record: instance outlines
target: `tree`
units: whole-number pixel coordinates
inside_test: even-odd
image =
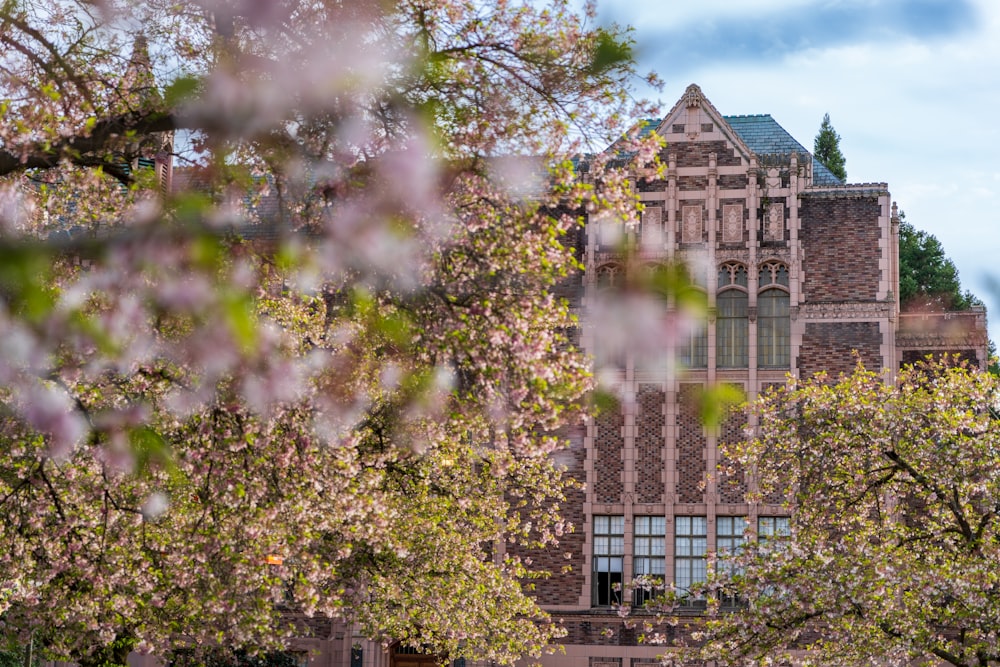
[[[960,363],[931,362],[902,370],[894,384],[860,366],[853,375],[833,381],[825,377],[794,383],[761,399],[755,407],[759,425],[754,438],[727,453],[756,468],[759,497],[779,495],[794,507],[789,538],[749,546],[734,576],[715,581],[747,602],[737,613],[716,615],[707,626],[705,651],[722,660],[771,658],[804,649],[814,664],[855,664],[872,661],[903,665],[935,660],[963,667],[990,664],[1000,659],[1000,574],[995,566],[1000,555],[1000,515],[995,501],[1000,493],[1000,470],[995,462],[1000,433],[997,407],[1000,385],[996,377]]]
[[[900,212],[899,241],[900,305],[903,310],[926,310],[935,311],[964,310],[981,302],[968,291],[962,291],[957,269],[951,259],[947,257],[941,243],[935,236],[914,228],[905,218],[905,214]]]
[[[0,41],[5,43],[0,170],[5,179],[0,214],[0,573],[4,627],[80,664],[120,664],[130,649],[169,652],[195,644],[270,650],[298,631],[290,611],[356,620],[371,634],[445,654],[506,662],[540,650],[558,630],[520,587],[529,567],[503,549],[505,543],[547,544],[566,528],[554,510],[568,481],[548,455],[560,448],[559,430],[581,418],[590,381],[584,361],[560,333],[575,323],[551,289],[575,270],[572,251],[565,243],[580,210],[634,217],[633,189],[606,157],[593,159],[584,184],[567,156],[621,135],[623,118],[636,116],[627,89],[633,73],[627,32],[593,28],[563,2],[485,4],[461,0],[346,3],[333,0],[159,2],[6,0],[0,7]],[[173,192],[161,193],[157,173],[139,165],[171,154],[191,165]],[[620,149],[648,161],[660,144],[655,136],[620,140]],[[508,169],[512,152],[533,156],[532,169]]]
[[[847,175],[845,166],[846,160],[839,147],[840,137],[830,122],[829,114],[825,113],[821,126],[814,140],[814,157],[842,181],[846,181]]]

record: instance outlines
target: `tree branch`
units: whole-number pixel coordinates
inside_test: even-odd
[[[31,169],[48,169],[57,167],[64,159],[77,166],[92,167],[102,167],[108,174],[129,185],[133,180],[122,164],[110,160],[108,155],[114,143],[127,138],[131,133],[140,138],[152,133],[173,131],[181,128],[176,115],[168,111],[144,111],[127,113],[98,121],[87,134],[75,135],[58,142],[37,142],[18,149],[0,150],[0,176],[21,172]]]

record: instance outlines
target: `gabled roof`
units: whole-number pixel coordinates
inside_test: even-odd
[[[641,135],[663,128],[668,119],[678,117],[685,108],[696,106],[700,107],[718,123],[720,131],[733,143],[737,151],[748,157],[751,153],[760,157],[771,155],[808,154],[812,160],[813,186],[836,186],[845,184],[798,142],[768,114],[722,116],[707,98],[696,84],[691,84],[675,105],[662,119],[645,119]],[[669,133],[660,131],[665,136]]]
[[[814,185],[843,185],[844,183],[825,166],[813,157],[809,151],[798,142],[768,114],[746,115],[724,116],[725,120],[740,137],[751,151],[758,155],[801,153],[810,154],[812,160]]]
[[[653,119],[649,121],[650,129],[661,129],[666,125],[668,120],[678,118],[685,109],[693,107],[699,107],[704,110],[741,155],[747,158],[752,151],[745,143],[742,138],[729,127],[722,115],[706,97],[697,84],[692,83],[688,86],[683,95],[675,104],[671,110],[661,119]],[[661,131],[661,136],[666,136],[666,133]]]

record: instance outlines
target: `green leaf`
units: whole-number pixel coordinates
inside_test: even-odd
[[[211,207],[212,203],[210,198],[206,193],[192,192],[188,191],[181,194],[174,199],[174,214],[178,221],[185,223],[198,223],[203,217],[205,212]]]
[[[154,464],[159,465],[173,476],[179,475],[179,471],[173,461],[169,444],[155,429],[147,425],[143,425],[131,429],[128,433],[128,438],[131,449],[136,459],[136,474],[148,474]]]
[[[56,300],[57,292],[51,283],[51,259],[45,251],[24,246],[9,249],[0,256],[0,288],[9,303],[11,310],[20,314],[30,321],[39,322],[51,312]]]
[[[594,75],[600,75],[621,65],[632,62],[634,55],[630,41],[605,29],[598,29],[596,37],[596,42],[591,62],[586,69],[588,73]]]
[[[620,403],[618,399],[613,393],[603,389],[597,389],[591,393],[591,400],[595,408],[597,414],[602,414],[610,412],[617,412],[620,408]]]
[[[705,388],[699,397],[699,415],[703,425],[710,430],[718,427],[728,414],[732,407],[742,404],[746,399],[745,394],[737,385],[726,383],[720,383]]]
[[[224,318],[233,336],[242,349],[249,351],[255,347],[257,338],[257,323],[255,305],[252,298],[246,294],[233,293],[226,296],[223,300]]]
[[[190,76],[184,76],[176,79],[167,86],[165,92],[165,99],[168,105],[172,107],[193,97],[200,87],[201,83],[198,78]]]

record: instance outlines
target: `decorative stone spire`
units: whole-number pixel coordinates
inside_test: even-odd
[[[143,103],[154,101],[158,94],[149,51],[148,40],[145,35],[140,33],[135,37],[132,53],[127,66],[122,87],[126,92],[127,96],[136,102]]]
[[[699,86],[692,83],[687,88],[682,98],[686,108],[699,107],[704,103],[704,96]]]

